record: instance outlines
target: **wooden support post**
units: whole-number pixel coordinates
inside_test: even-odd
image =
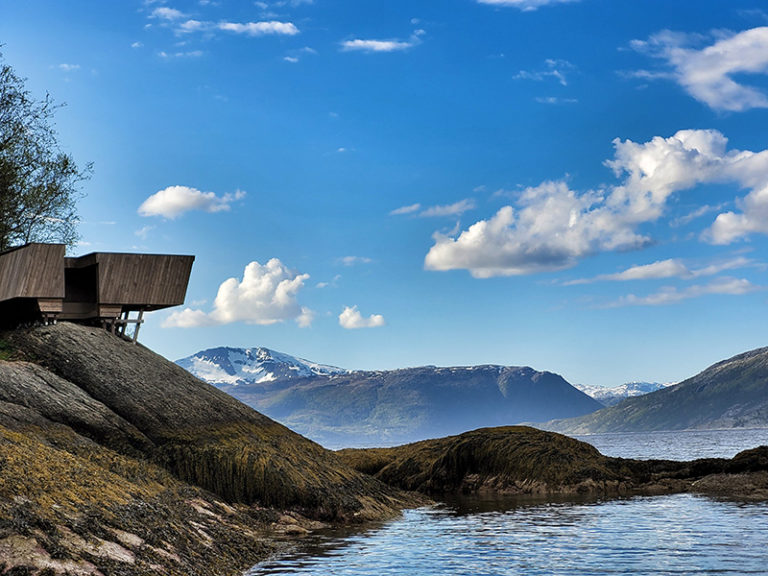
[[[140,308],[138,315],[132,341],[135,345],[137,342],[140,327],[143,322],[143,314],[144,310]]]

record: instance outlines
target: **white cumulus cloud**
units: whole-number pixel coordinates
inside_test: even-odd
[[[342,46],[343,50],[348,51],[379,52],[388,52],[403,51],[413,47],[414,43],[410,41],[394,40],[356,39],[342,42]]]
[[[635,41],[631,44],[635,49],[664,60],[671,69],[671,75],[691,96],[716,110],[737,111],[768,107],[768,97],[765,92],[743,82],[746,75],[768,75],[768,27],[759,27],[724,36],[721,31],[716,42],[702,48],[690,47],[701,38],[669,31],[663,31],[652,36],[646,41]],[[655,73],[643,71],[652,79]]]
[[[373,314],[366,318],[360,312],[356,306],[346,306],[339,316],[339,325],[346,329],[354,329],[380,327],[385,325],[385,321],[383,316],[378,314]]]
[[[299,30],[292,22],[270,21],[261,21],[259,22],[249,22],[245,23],[229,22],[221,22],[217,24],[218,29],[229,32],[250,36],[273,35],[294,35],[299,34]]]
[[[157,192],[146,199],[138,209],[138,213],[143,216],[162,216],[166,218],[173,219],[186,212],[195,210],[213,213],[229,210],[232,203],[243,198],[247,194],[239,190],[233,194],[227,194],[219,196],[212,192],[203,192],[195,188],[184,186],[170,186]]]
[[[168,7],[158,7],[153,10],[150,15],[150,18],[163,20],[170,21],[175,21],[180,19],[185,18],[185,14],[182,12],[176,9]]]
[[[226,280],[220,286],[211,312],[188,308],[173,313],[163,322],[163,327],[191,327],[229,324],[235,322],[260,325],[268,325],[295,319],[300,326],[309,326],[315,314],[307,308],[299,306],[297,295],[308,278],[309,274],[300,274],[287,268],[279,259],[273,258],[263,265],[256,261],[249,263],[244,270],[242,280],[233,277]]]
[[[753,190],[739,203],[742,213],[727,212],[719,216],[702,238],[713,243],[726,244],[754,233],[768,234],[768,149],[757,153],[727,148],[727,139],[716,130],[683,130],[668,138],[656,137],[645,143],[614,140],[615,157],[605,163],[620,180],[619,184],[602,189],[583,192],[573,191],[564,181],[552,181],[524,190],[515,205],[504,206],[492,217],[479,221],[457,234],[434,234],[435,243],[425,257],[425,267],[430,270],[467,269],[474,277],[508,276],[563,269],[573,266],[582,258],[600,251],[640,248],[652,240],[639,230],[643,224],[657,221],[664,213],[670,199],[677,193],[705,183],[733,183]]]
[[[751,192],[738,203],[743,212],[737,213],[730,211],[719,214],[712,226],[705,234],[705,238],[716,244],[728,244],[746,237],[753,233],[768,234],[768,185]]]

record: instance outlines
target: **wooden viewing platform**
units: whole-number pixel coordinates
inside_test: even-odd
[[[124,336],[128,323],[137,325],[132,338],[135,342],[145,312],[183,304],[194,256],[178,255],[97,252],[78,257],[65,257],[65,245],[33,243],[0,253],[0,325],[8,327],[35,321],[47,323],[63,320],[100,325]],[[130,318],[135,311],[137,318]]]

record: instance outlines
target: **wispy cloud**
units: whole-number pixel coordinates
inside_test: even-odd
[[[576,2],[580,0],[476,0],[481,4],[496,6],[513,7],[520,9],[522,11],[533,11],[544,6],[563,3]]]
[[[155,227],[150,225],[148,225],[139,229],[134,232],[135,235],[145,241],[149,234]]]
[[[214,302],[212,311],[206,312],[199,309],[188,308],[172,313],[163,323],[163,327],[180,327],[185,328],[228,324],[236,322],[259,325],[269,325],[294,319],[300,326],[305,327],[311,323],[314,313],[307,308],[300,306],[297,300],[297,295],[310,275],[289,270],[278,258],[273,258],[263,265],[256,261],[249,263],[245,268],[242,279],[229,278],[221,284]]]
[[[578,100],[573,98],[567,98],[548,96],[550,97],[535,97],[536,102],[544,104],[555,105],[571,104],[579,102]]]
[[[166,218],[173,219],[188,211],[200,211],[212,213],[230,210],[232,203],[245,197],[246,193],[239,190],[232,194],[226,194],[219,196],[212,192],[202,192],[195,188],[184,186],[170,186],[157,192],[146,199],[138,209],[138,213],[143,216],[162,216]]]
[[[372,328],[384,326],[386,324],[383,316],[378,314],[372,314],[366,318],[361,314],[356,306],[346,306],[339,316],[339,325],[346,329]]]
[[[173,30],[176,35],[187,35],[201,33],[209,36],[219,33],[227,33],[251,37],[257,37],[271,35],[282,35],[293,36],[300,33],[299,29],[293,22],[279,20],[275,17],[263,20],[242,22],[223,19],[215,21],[190,17],[190,15],[177,9],[166,6],[160,6],[153,9],[148,16],[149,20],[156,22],[161,26]],[[207,4],[201,4],[204,8]]]
[[[616,185],[584,192],[573,191],[565,181],[549,181],[522,191],[515,205],[504,206],[492,217],[477,222],[457,235],[435,233],[434,244],[425,257],[425,267],[430,270],[467,269],[475,277],[509,276],[559,270],[574,266],[582,258],[601,251],[639,249],[653,240],[639,231],[640,225],[656,221],[665,213],[669,199],[679,192],[707,183],[733,182],[752,191],[739,202],[742,213],[725,212],[719,215],[701,239],[717,244],[728,244],[754,233],[768,234],[768,150],[758,152],[727,150],[727,139],[719,132],[712,130],[683,130],[668,138],[656,137],[645,143],[614,140],[615,156],[604,163],[622,180]]]
[[[393,210],[388,214],[393,215],[401,215],[412,214],[419,211],[421,208],[421,204],[415,202],[415,204],[404,206]]]
[[[544,64],[544,68],[536,70],[520,70],[512,79],[522,80],[545,81],[543,80],[554,79],[563,86],[568,86],[567,74],[575,70],[575,66],[567,60],[555,59],[547,59]]]
[[[376,39],[354,39],[341,42],[342,51],[357,51],[371,53],[382,53],[404,51],[408,50],[421,43],[421,37],[426,33],[422,30],[416,30],[408,40],[390,39],[386,40]]]
[[[452,204],[446,205],[439,205],[430,207],[423,210],[419,213],[419,216],[426,217],[434,217],[457,216],[475,208],[475,201],[472,199],[464,199]]]
[[[391,211],[389,215],[402,215],[413,214],[422,217],[435,217],[458,216],[470,210],[474,209],[476,205],[474,199],[464,199],[448,205],[437,205],[424,208],[418,203],[401,207]]]
[[[742,257],[738,257],[729,260],[725,260],[713,263],[706,266],[691,269],[680,259],[669,259],[657,261],[649,264],[633,266],[619,273],[598,275],[592,278],[580,279],[565,282],[564,285],[571,285],[588,284],[603,281],[625,281],[663,279],[671,278],[690,279],[717,275],[724,271],[743,268],[756,265],[752,260]]]
[[[180,20],[186,18],[186,14],[176,9],[164,6],[155,8],[149,15],[150,18],[172,22]]]
[[[229,22],[219,22],[216,27],[220,30],[248,36],[277,35],[287,35],[291,36],[299,34],[299,29],[291,22],[269,21],[262,21],[258,22],[249,22],[245,23]]]
[[[69,72],[76,71],[80,69],[80,64],[75,64],[63,63],[58,65],[58,69],[59,69],[65,72]]]
[[[381,52],[388,52],[403,51],[413,47],[413,43],[409,41],[389,40],[356,39],[342,42],[342,48],[346,51]]]
[[[637,39],[630,44],[633,49],[664,61],[669,70],[660,73],[641,71],[635,73],[650,79],[657,77],[671,77],[694,98],[716,110],[729,111],[742,111],[754,108],[768,108],[768,97],[762,89],[742,83],[745,75],[768,75],[768,27],[759,27],[724,36],[720,30],[717,34],[715,42],[703,47],[695,47],[702,42],[702,36],[677,33],[666,30],[658,33],[643,41]]]
[[[340,263],[344,265],[349,267],[354,266],[360,264],[368,264],[374,261],[371,258],[359,256],[346,256],[339,259]]]
[[[725,205],[723,204],[719,204],[714,206],[706,205],[699,207],[687,214],[674,219],[670,224],[673,227],[683,226],[706,215],[723,209]]]
[[[182,51],[170,52],[162,51],[158,52],[158,57],[165,59],[190,58],[199,58],[205,53],[201,50],[191,50],[189,51]]]
[[[629,306],[655,306],[675,304],[684,300],[710,295],[741,295],[765,289],[755,285],[745,279],[727,278],[719,278],[707,284],[699,285],[694,285],[681,289],[674,287],[666,287],[653,294],[642,296],[630,294],[604,306],[610,308]]]

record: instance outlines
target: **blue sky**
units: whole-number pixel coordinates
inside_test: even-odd
[[[0,1],[0,41],[5,58],[39,98],[47,91],[66,106],[55,115],[61,146],[81,163],[95,163],[80,204],[82,243],[75,252],[126,251],[196,255],[185,307],[149,314],[141,340],[172,360],[211,346],[265,346],[320,362],[364,370],[421,365],[510,364],[558,372],[573,383],[615,385],[632,380],[674,381],[688,377],[716,361],[768,343],[766,308],[768,301],[768,6],[759,1],[571,0],[348,1],[332,0]]]

